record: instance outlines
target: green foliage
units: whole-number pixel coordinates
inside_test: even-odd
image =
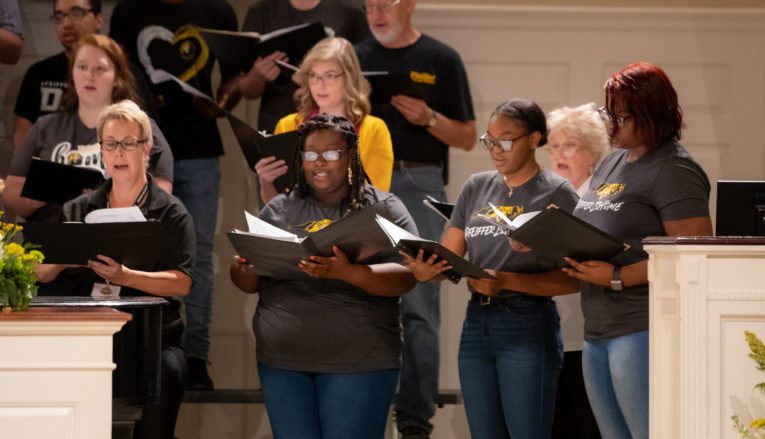
[[[4,309],[9,308],[15,311],[26,309],[31,301],[37,295],[37,288],[36,284],[37,278],[35,269],[44,259],[43,254],[28,244],[24,245],[16,242],[14,238],[24,227],[11,223],[2,222],[4,212],[0,211],[0,307]]]

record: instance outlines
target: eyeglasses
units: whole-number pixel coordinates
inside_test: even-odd
[[[340,159],[341,155],[346,150],[339,149],[335,150],[329,150],[319,153],[315,151],[302,151],[302,155],[303,161],[308,162],[312,162],[317,161],[320,155],[325,161],[336,161]]]
[[[118,146],[122,148],[123,151],[131,151],[136,149],[139,144],[142,144],[148,142],[145,140],[139,140],[132,137],[127,137],[121,140],[123,141],[109,140],[103,140],[99,142],[103,150],[108,151],[112,151],[116,150]]]
[[[566,158],[573,158],[580,149],[581,151],[581,147],[575,144],[564,144],[562,145],[558,144],[548,144],[547,147],[547,151],[549,155],[553,155],[554,153],[558,153]]]
[[[479,139],[480,144],[487,150],[491,151],[495,147],[500,147],[503,151],[508,152],[512,150],[513,142],[514,142],[521,138],[529,135],[529,133],[522,134],[513,139],[502,139],[496,140],[491,138],[488,133],[484,133]]]
[[[367,14],[372,13],[376,8],[380,13],[385,13],[391,10],[396,5],[400,4],[400,0],[389,0],[387,1],[381,1],[376,3],[368,2],[364,2],[364,8]]]
[[[321,82],[326,85],[334,84],[344,73],[327,72],[321,75],[311,71],[307,74],[308,82],[315,85]]]
[[[618,128],[623,128],[627,120],[632,118],[632,115],[620,116],[614,116],[608,111],[606,107],[601,107],[597,109],[602,120],[606,123],[612,123],[614,120]]]
[[[85,9],[80,7],[74,6],[66,12],[56,11],[49,17],[52,22],[56,24],[60,24],[67,16],[72,21],[78,21],[84,18],[88,13],[93,12],[93,9]]]

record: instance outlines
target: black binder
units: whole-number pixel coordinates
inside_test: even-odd
[[[299,65],[306,53],[319,41],[327,37],[324,27],[319,21],[282,29],[263,35],[252,32],[237,32],[200,28],[204,39],[225,68],[241,72],[247,72],[251,69],[256,58],[266,56],[277,51],[285,52],[291,64]]]
[[[74,166],[39,159],[34,159],[31,163],[20,195],[24,197],[60,205],[82,194],[84,189],[95,189],[105,181],[102,172],[94,169]]]
[[[100,223],[93,224],[79,223],[24,223],[23,233],[25,242],[38,245],[45,256],[44,263],[86,265],[88,260],[97,260],[96,255],[100,254],[112,258],[128,267],[150,267],[163,264],[169,268],[177,266],[178,256],[161,224],[156,221],[140,222]]]
[[[423,202],[427,207],[447,221],[449,221],[453,212],[455,205],[454,203],[451,203],[440,201],[429,195],[427,195]]]
[[[396,95],[405,95],[419,99],[426,99],[426,93],[424,88],[419,84],[415,82],[405,73],[375,72],[366,72],[365,75],[371,86],[372,90],[370,97],[370,101],[374,104],[390,103],[392,97]]]

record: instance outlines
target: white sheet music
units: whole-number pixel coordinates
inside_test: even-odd
[[[146,222],[146,219],[138,206],[130,206],[132,207],[101,209],[95,210],[86,215],[84,222],[89,224],[102,223],[136,222]]]

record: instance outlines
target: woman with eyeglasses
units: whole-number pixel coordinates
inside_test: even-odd
[[[162,308],[162,353],[160,401],[144,405],[141,420],[136,424],[134,438],[173,438],[176,420],[183,394],[183,366],[185,362],[180,346],[184,326],[180,313],[181,303],[179,298],[188,294],[192,282],[193,260],[195,252],[195,233],[192,219],[180,201],[166,192],[147,171],[147,164],[151,153],[153,128],[147,115],[133,102],[127,100],[104,108],[97,121],[97,133],[105,167],[111,177],[96,190],[69,201],[63,207],[64,218],[68,221],[83,221],[87,214],[98,209],[138,206],[148,221],[158,221],[166,233],[176,253],[176,260],[149,266],[124,266],[107,255],[99,255],[83,267],[43,264],[38,267],[39,282],[49,282],[65,272],[76,281],[65,291],[65,295],[86,295],[97,294],[105,287],[109,289],[109,294],[101,297],[149,296],[162,296],[170,303]]]
[[[342,38],[328,38],[317,43],[305,57],[293,78],[300,88],[294,93],[298,112],[287,115],[277,123],[275,134],[296,130],[299,124],[321,113],[345,117],[353,124],[359,136],[359,152],[362,163],[372,185],[381,190],[388,191],[391,183],[393,163],[393,153],[391,137],[385,122],[378,118],[370,115],[371,107],[369,96],[371,89],[369,84],[362,74],[358,59],[350,42]],[[288,172],[288,164],[273,157],[265,157],[257,163],[255,169],[259,176],[261,196],[265,203],[278,194],[272,181]]]
[[[335,246],[333,258],[313,256],[300,262],[299,267],[307,275],[301,278],[281,279],[259,276],[248,270],[248,264],[257,262],[235,257],[231,269],[232,282],[245,293],[259,294],[258,306],[252,322],[256,339],[258,370],[274,438],[383,438],[390,405],[397,385],[402,344],[399,317],[398,297],[411,289],[416,283],[408,270],[395,262],[400,258],[392,255],[372,265],[351,264],[344,254]],[[298,183],[294,191],[274,197],[260,213],[260,219],[304,237],[317,229],[316,224],[328,224],[378,202],[385,203],[393,222],[416,234],[414,223],[401,201],[396,197],[366,184],[354,125],[343,117],[321,114],[300,125],[300,153],[297,161]]]
[[[6,205],[15,212],[30,221],[58,221],[61,207],[20,196],[33,157],[68,165],[95,169],[108,175],[97,139],[96,127],[99,114],[112,103],[127,99],[138,101],[133,77],[129,69],[125,55],[117,43],[103,35],[91,34],[82,37],[73,50],[70,62],[69,84],[63,99],[63,110],[39,118],[27,133],[12,157],[5,191],[3,195]],[[158,185],[168,193],[172,191],[173,169],[173,157],[167,142],[157,126],[152,121],[153,135],[151,152],[148,159],[149,171],[155,178]]]
[[[661,68],[643,61],[626,66],[616,73],[605,84],[605,106],[599,111],[606,121],[609,140],[615,151],[603,160],[593,175],[589,190],[577,204],[574,215],[622,240],[632,247],[608,261],[568,261],[572,268],[563,268],[572,278],[581,281],[582,305],[585,321],[585,340],[583,352],[583,370],[588,397],[603,438],[648,438],[648,293],[647,254],[643,249],[642,240],[649,236],[712,236],[709,208],[710,184],[704,171],[679,142],[683,121],[677,94],[669,78]]]
[[[605,125],[599,114],[595,103],[589,103],[575,107],[563,107],[550,112],[547,118],[549,129],[548,143],[546,149],[549,154],[549,168],[562,177],[570,181],[580,197],[587,192],[593,171],[600,160],[608,149],[608,140]],[[584,319],[582,315],[580,293],[554,297],[560,318],[561,334],[564,347],[564,359],[558,385],[552,438],[562,438],[600,439],[597,425],[587,398],[582,372],[582,351],[584,340]]]
[[[443,245],[459,255],[469,253],[471,261],[494,275],[494,279],[467,279],[470,295],[459,348],[459,376],[471,434],[474,438],[499,438],[530,439],[549,438],[551,433],[557,381],[562,359],[562,351],[556,306],[549,296],[576,292],[578,285],[557,268],[556,261],[518,245],[509,248],[506,234],[498,227],[487,223],[479,215],[492,215],[491,203],[511,218],[523,213],[539,211],[553,204],[566,211],[572,211],[578,198],[569,182],[552,172],[541,168],[535,157],[535,149],[547,143],[547,126],[544,113],[536,103],[525,99],[514,99],[501,103],[491,115],[486,133],[479,140],[488,152],[496,170],[473,174],[463,186],[442,241]],[[415,258],[407,258],[412,272],[418,281],[441,280],[440,276],[449,266],[433,257],[424,260],[421,253]]]

